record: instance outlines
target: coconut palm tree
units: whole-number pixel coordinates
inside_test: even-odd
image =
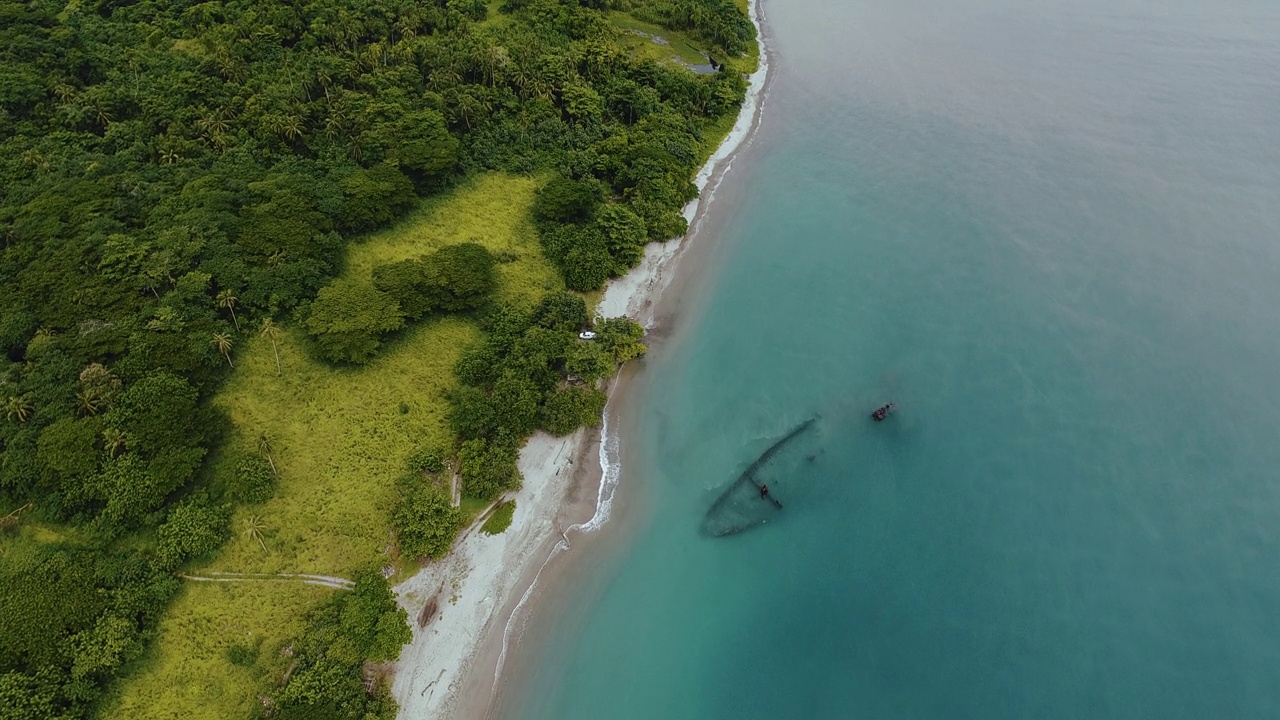
[[[81,411],[88,415],[96,415],[100,408],[100,395],[96,390],[89,388],[83,388],[77,395],[77,403]]]
[[[277,340],[280,333],[279,328],[270,317],[265,317],[262,321],[260,329],[260,336],[267,338],[271,343],[277,366],[277,371],[278,377],[282,372],[277,346]]]
[[[281,118],[280,122],[279,131],[284,137],[290,141],[295,141],[302,135],[303,127],[302,119],[296,115],[289,115]]]
[[[30,402],[24,397],[10,396],[6,403],[6,416],[9,420],[23,423],[27,421],[34,409]]]
[[[213,333],[211,343],[228,361],[230,367],[234,367],[229,355],[229,353],[233,346],[233,342],[230,336],[224,333]]]
[[[235,314],[234,309],[238,299],[230,289],[223,289],[217,295],[217,304],[221,307],[228,309],[233,319],[237,331],[239,331],[238,320]]]
[[[120,430],[113,428],[105,428],[102,433],[104,447],[112,458],[116,457],[122,450],[126,449],[127,443],[127,436]]]
[[[268,461],[274,474],[278,475],[277,469],[274,463],[272,452],[273,452],[273,442],[269,435],[262,433],[259,438],[258,443],[259,450]]]
[[[452,109],[457,119],[462,120],[467,129],[470,130],[472,120],[488,110],[487,103],[473,93],[464,91],[458,94]]]
[[[344,115],[338,110],[333,110],[325,121],[324,137],[332,142],[341,136],[346,119]]]
[[[267,528],[261,516],[253,515],[246,518],[242,521],[243,532],[242,533],[245,538],[259,543],[264,553],[268,551],[265,545],[265,533]]]

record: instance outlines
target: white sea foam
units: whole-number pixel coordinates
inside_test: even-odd
[[[619,439],[616,433],[609,433],[609,409],[607,403],[600,428],[599,449],[598,457],[602,472],[595,509],[592,516],[588,521],[571,525],[561,534],[561,538],[553,547],[511,613],[504,628],[501,649],[494,673],[493,686],[495,690],[500,680],[508,652],[513,640],[518,640],[523,634],[527,618],[526,607],[533,595],[543,572],[557,555],[571,547],[568,532],[592,532],[603,526],[611,515],[613,500],[620,476],[621,467],[618,459]]]

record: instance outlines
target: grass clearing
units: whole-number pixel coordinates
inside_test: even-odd
[[[620,11],[610,11],[607,16],[611,23],[624,31],[621,43],[639,58],[685,65],[702,65],[707,63],[705,52],[701,44],[695,42],[679,31],[669,30],[660,26],[640,20],[628,13]]]
[[[505,4],[505,0],[487,0],[486,5],[487,11],[485,19],[476,25],[487,28],[500,28],[511,24],[512,20],[511,15],[501,12],[501,8]]]
[[[260,435],[270,436],[278,476],[275,496],[259,506],[238,508],[233,520],[233,537],[205,570],[257,573],[309,573],[347,577],[365,567],[393,565],[399,574],[407,570],[393,558],[390,514],[395,496],[394,481],[406,471],[408,457],[421,446],[452,447],[455,438],[446,423],[444,394],[457,383],[451,371],[463,348],[481,337],[473,321],[458,316],[421,320],[386,344],[371,362],[361,367],[334,367],[310,356],[302,329],[288,327],[277,342],[281,371],[278,375],[271,342],[256,336],[241,338],[235,372],[214,401],[234,422],[235,435],[211,460],[214,478],[229,471],[240,452],[256,452]],[[156,645],[116,687],[116,695],[102,705],[101,718],[127,717],[142,720],[245,717],[265,684],[275,682],[284,670],[268,663],[301,627],[301,615],[333,591],[284,580],[223,583],[190,581],[162,621]],[[491,174],[474,178],[446,195],[427,201],[396,225],[350,245],[345,275],[367,278],[376,265],[421,255],[449,244],[477,241],[501,257],[499,298],[532,302],[548,290],[564,287],[556,270],[543,256],[528,212],[540,179]],[[263,651],[255,668],[236,667],[226,657],[226,647],[246,639],[262,643]],[[251,516],[264,527],[265,549],[242,531]]]
[[[289,581],[265,581],[249,583],[187,582],[159,625],[159,640],[124,680],[114,685],[98,716],[105,718],[163,718],[167,720],[220,720],[250,717],[258,702],[259,687],[281,678],[292,660],[281,652],[288,640],[302,631],[304,614],[334,591]],[[230,663],[226,652],[235,643],[258,649],[258,658],[252,667],[239,667]]]

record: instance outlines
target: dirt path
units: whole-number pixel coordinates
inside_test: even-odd
[[[233,582],[283,580],[299,580],[306,584],[349,590],[354,588],[354,581],[337,577],[320,575],[287,573],[274,574],[252,573],[242,573],[218,571],[210,571],[202,575],[181,575],[184,579],[207,582]]]

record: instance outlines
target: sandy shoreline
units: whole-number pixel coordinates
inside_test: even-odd
[[[496,536],[480,534],[477,524],[466,531],[445,558],[429,565],[395,588],[399,602],[408,611],[414,636],[397,661],[391,690],[400,707],[399,718],[407,720],[484,716],[497,685],[510,645],[518,640],[540,572],[560,553],[569,549],[573,533],[590,533],[608,522],[620,473],[613,409],[606,407],[602,424],[561,439],[539,432],[520,451],[519,466],[524,478],[523,488],[515,494],[516,508],[511,528]],[[670,284],[684,238],[648,244],[642,262],[625,276],[610,282],[595,312],[605,316],[627,315],[649,328],[654,324],[655,301]],[[735,154],[756,127],[768,66],[760,0],[750,1],[751,15],[760,39],[760,65],[750,78],[747,98],[732,130],[694,179],[701,196],[683,209],[692,233]]]

